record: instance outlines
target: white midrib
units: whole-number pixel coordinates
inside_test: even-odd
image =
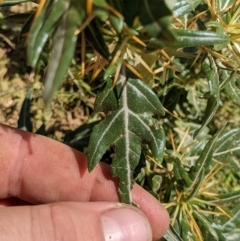
[[[130,150],[129,145],[130,147],[129,138],[129,112],[127,98],[127,88],[126,77],[126,73],[123,73],[121,76],[120,83],[121,83],[123,88],[122,95],[123,110],[124,116],[124,129],[125,147],[126,152],[125,156],[126,160],[127,176],[127,183],[126,183],[128,191],[130,198],[130,203],[132,203],[131,190],[131,175],[130,156]],[[123,72],[125,72],[124,70]]]

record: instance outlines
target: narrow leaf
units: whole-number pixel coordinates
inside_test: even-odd
[[[182,16],[191,12],[195,10],[196,7],[200,4],[201,0],[183,0],[181,1],[177,1],[174,6],[173,11],[174,16],[178,17],[181,16]]]
[[[214,156],[217,156],[218,160],[223,161],[225,164],[227,159],[228,164],[230,159],[231,161],[231,158],[237,155],[240,151],[239,141],[240,139],[240,129],[238,128],[234,129],[233,129],[223,134],[216,143],[216,147],[217,146],[215,151]],[[239,147],[239,150],[236,149]]]
[[[139,9],[139,5],[142,3],[141,0],[123,0],[124,9],[122,14],[123,14],[125,22],[126,22],[128,26],[133,27],[134,20],[136,17],[138,13]]]
[[[84,6],[80,5],[77,0],[77,2],[72,1],[69,7],[65,12],[61,18],[56,31],[53,38],[53,47],[51,55],[49,61],[45,78],[45,82],[43,96],[45,103],[49,103],[55,92],[59,87],[63,79],[64,75],[65,75],[73,57],[76,45],[77,38],[76,31],[83,21],[85,17],[85,11]]]
[[[219,106],[219,104],[217,102],[216,98],[212,96],[211,95],[208,99],[207,105],[204,116],[201,127],[197,130],[195,132],[193,136],[193,138],[196,138],[199,133],[203,130],[212,119],[214,116]]]
[[[220,203],[229,202],[233,201],[238,200],[240,199],[240,190],[238,190],[236,191],[223,194],[220,194],[216,196],[217,199],[215,200],[210,201],[213,203]]]
[[[109,11],[107,2],[104,0],[95,0],[91,1],[90,3],[90,5],[92,1],[93,5],[93,7],[92,11],[96,16],[99,19],[103,22],[105,22],[107,19],[109,15]]]
[[[212,45],[225,43],[226,45],[229,43],[229,39],[227,35],[224,35],[216,32],[206,31],[199,31],[189,30],[179,29],[176,29],[172,30],[176,37],[176,40],[173,45],[175,47],[191,47],[205,45]]]
[[[194,165],[191,169],[190,172],[192,176],[193,183],[189,189],[193,190],[192,189],[199,179],[201,175],[203,168],[206,175],[210,170],[210,166],[212,161],[213,154],[215,150],[216,146],[215,144],[219,137],[222,133],[225,127],[225,125],[223,125],[217,132],[208,142],[205,147],[198,159]]]
[[[46,4],[40,14],[35,21],[34,21],[29,34],[28,41],[27,51],[28,55],[28,60],[31,66],[35,67],[41,53],[45,44],[49,37],[53,32],[55,28],[57,23],[64,12],[67,8],[68,6],[68,2],[63,0],[55,0],[52,5]]]
[[[194,210],[193,213],[193,215],[197,221],[197,222],[199,225],[205,240],[218,241],[218,236],[216,232],[211,225],[209,221],[205,218],[203,214]]]
[[[165,235],[164,234],[164,239],[167,241],[183,241],[176,231],[174,230],[172,226],[170,226],[167,231]]]
[[[229,98],[236,104],[240,106],[240,90],[239,86],[240,80],[239,74],[238,74],[234,72],[231,76],[231,78],[229,82],[226,85],[224,89]]]
[[[172,47],[176,48],[191,47],[205,46],[219,44],[224,44],[225,46],[229,43],[229,39],[228,36],[220,33],[208,31],[199,31],[184,29],[172,29],[171,32],[174,37],[175,35],[175,41],[166,41],[163,39],[152,38],[149,42],[148,44],[148,48],[152,49],[153,48]]]
[[[124,19],[121,17],[111,14],[109,16],[109,20],[111,24],[117,33],[119,34],[123,31],[122,30],[124,23]],[[123,1],[119,1],[109,0],[108,1],[112,6],[115,10],[122,14],[123,14],[124,10]]]
[[[18,128],[24,130],[31,132],[32,132],[32,125],[30,113],[31,101],[33,90],[33,88],[30,88],[27,93],[21,108],[18,121]]]
[[[222,12],[222,11],[227,9],[228,7],[234,3],[234,0],[223,0],[225,1],[221,0],[216,0],[216,4],[217,12]]]
[[[221,101],[220,98],[219,78],[218,69],[212,56],[213,55],[208,54],[208,55],[205,59],[202,64],[202,70],[203,70],[208,81],[209,88],[210,92],[210,95],[214,97],[219,105]]]
[[[19,35],[19,39],[22,37],[28,36],[26,35],[29,33],[32,23],[34,19],[35,13],[31,13],[27,20],[25,22],[22,27]]]
[[[188,201],[195,197],[198,194],[200,187],[201,189],[202,183],[204,180],[205,175],[205,171],[203,168],[202,171],[201,171],[198,179],[196,179],[195,185],[193,187],[190,194],[185,198],[183,199],[186,201]]]
[[[223,231],[226,232],[230,232],[234,230],[235,228],[239,226],[240,222],[240,210],[238,211],[237,211],[233,217],[223,225]]]
[[[96,19],[93,19],[84,30],[84,31],[86,38],[88,41],[96,51],[106,59],[108,60],[110,56],[110,55],[109,51],[102,34],[97,24],[97,23]]]
[[[171,11],[166,4],[165,1],[159,0],[143,0],[141,4],[140,3],[139,16],[140,21],[146,30],[149,35],[153,37],[161,37],[163,40],[172,42],[175,41],[175,37],[170,28],[171,19],[172,13]]]

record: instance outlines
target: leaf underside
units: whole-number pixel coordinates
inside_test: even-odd
[[[159,100],[152,90],[139,79],[129,78],[123,73],[115,87],[113,89],[111,80],[107,81],[104,88],[97,97],[95,106],[95,110],[103,112],[107,115],[103,121],[95,127],[91,136],[88,151],[89,160],[88,163],[90,172],[94,168],[109,147],[114,147],[114,156],[112,162],[112,175],[119,178],[119,193],[121,201],[127,203],[132,203],[131,195],[131,191],[133,183],[133,174],[135,169],[139,162],[143,143],[148,145],[151,151],[153,156],[158,163],[162,163],[163,151],[165,144],[165,138],[163,129],[159,122],[154,116],[159,116],[164,114],[163,108]]]

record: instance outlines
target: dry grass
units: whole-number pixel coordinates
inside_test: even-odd
[[[33,123],[33,128],[35,132],[43,123],[45,123],[48,135],[59,140],[62,140],[66,132],[77,128],[83,123],[85,123],[92,119],[98,118],[92,114],[93,104],[95,99],[93,93],[87,93],[81,84],[81,80],[74,79],[70,69],[68,75],[61,88],[56,95],[49,109],[45,108],[42,98],[42,89],[41,76],[35,74],[33,70],[27,65],[27,63],[23,41],[18,42],[18,36],[20,27],[12,24],[4,23],[1,26],[1,21],[0,24],[0,101],[0,123],[6,124],[13,127],[17,127],[17,123],[19,118],[19,113],[28,89],[33,87],[33,92],[31,110],[31,119]],[[73,66],[74,72],[78,73],[79,65]],[[16,10],[13,11],[23,11],[23,9],[21,8]],[[0,16],[0,20],[2,20],[2,16]]]

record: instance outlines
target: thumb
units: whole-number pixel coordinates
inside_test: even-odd
[[[6,207],[0,207],[0,233],[1,239],[6,241],[15,240],[23,241],[30,240],[38,241],[47,240],[49,241],[56,240],[77,241],[75,240],[87,241],[91,240],[98,241],[127,241],[131,240],[146,241],[152,240],[152,233],[150,225],[147,219],[141,211],[129,205],[116,203],[100,202],[89,203],[67,202],[58,203],[30,206]]]

